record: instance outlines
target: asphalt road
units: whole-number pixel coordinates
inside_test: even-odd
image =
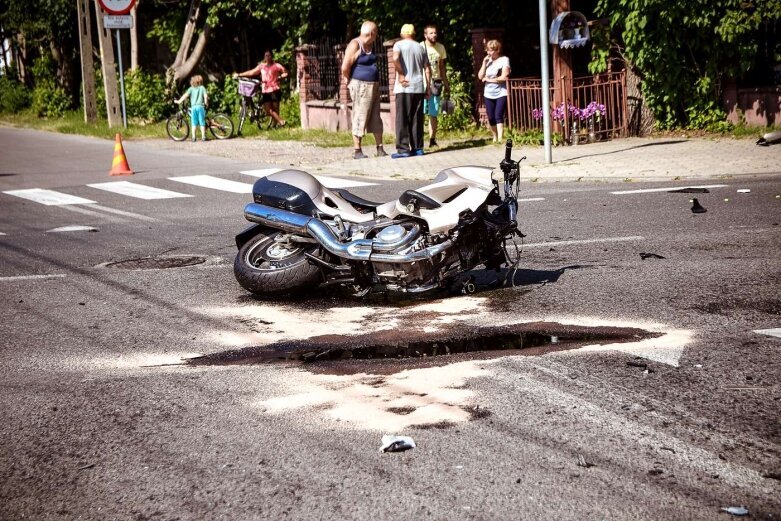
[[[0,128],[0,519],[587,519],[712,520],[732,517],[721,508],[745,506],[752,519],[781,519],[781,339],[755,331],[781,327],[780,176],[708,181],[708,193],[620,192],[687,186],[681,183],[527,183],[522,186],[522,229],[527,235],[515,287],[496,289],[487,274],[474,296],[358,299],[323,290],[307,298],[260,300],[245,294],[233,278],[234,235],[246,225],[241,212],[249,194],[202,186],[204,175],[246,185],[253,177],[242,172],[267,166],[125,143],[134,177],[108,177],[113,146],[109,141]],[[393,341],[472,333],[521,324],[562,334],[628,328],[653,335],[614,343],[583,339],[535,350],[342,363],[219,363],[221,359],[248,357],[252,347],[360,336]],[[143,199],[92,186],[122,181],[177,193],[175,198]],[[349,190],[369,199],[386,200],[417,183],[376,181]],[[403,453],[379,453],[382,434],[411,435],[418,447]],[[45,206],[30,189],[48,190],[94,202]],[[149,258],[171,263],[197,257],[199,265],[149,270]],[[213,354],[214,364],[182,365],[183,358]],[[692,196],[709,211],[698,215],[690,211]]]

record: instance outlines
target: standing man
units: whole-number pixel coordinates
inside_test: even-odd
[[[382,144],[383,126],[381,117],[380,104],[379,70],[377,66],[377,57],[374,51],[374,45],[377,35],[377,25],[371,21],[365,21],[361,27],[360,35],[348,43],[341,67],[342,76],[348,81],[348,87],[353,104],[352,113],[352,129],[354,148],[354,159],[362,159],[368,157],[363,152],[361,146],[362,138],[366,132],[373,133],[375,140],[377,157],[387,156]]]
[[[396,153],[392,154],[392,158],[402,158],[414,155],[423,155],[423,100],[429,96],[431,81],[431,69],[426,52],[422,46],[414,40],[415,31],[413,24],[404,24],[400,32],[401,39],[393,45],[393,61],[396,74],[394,89],[396,108]]]
[[[443,92],[446,96],[450,88],[446,73],[446,60],[447,56],[445,48],[442,44],[437,42],[438,34],[436,25],[430,24],[424,28],[424,40],[421,44],[426,51],[431,69],[431,84],[430,95],[428,99],[424,100],[424,114],[429,116],[429,132],[430,136],[429,147],[431,148],[437,146],[436,137],[438,120],[438,116],[441,111],[441,99]]]

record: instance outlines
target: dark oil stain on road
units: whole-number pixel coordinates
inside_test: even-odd
[[[207,259],[201,256],[194,256],[174,255],[176,256],[152,257],[148,257],[131,259],[109,263],[104,267],[119,269],[132,270],[142,270],[165,269],[187,267],[205,263]]]
[[[302,340],[283,341],[268,345],[240,348],[189,359],[186,364],[194,366],[213,366],[263,364],[281,362],[300,364],[311,371],[332,374],[353,374],[363,372],[386,374],[406,369],[444,365],[469,359],[487,359],[511,355],[534,356],[574,349],[589,343],[611,343],[632,342],[662,335],[640,329],[619,327],[567,325],[551,322],[535,322],[497,326],[478,327],[470,326],[453,326],[447,329],[429,333],[420,331],[387,330],[359,335],[325,335]]]

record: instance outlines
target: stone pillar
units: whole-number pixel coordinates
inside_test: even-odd
[[[333,46],[334,53],[336,57],[336,64],[339,69],[337,72],[339,85],[338,96],[339,100],[338,121],[338,129],[351,129],[351,110],[349,107],[351,100],[348,87],[348,81],[341,73],[341,66],[347,46],[344,42]]]
[[[307,108],[307,102],[314,99],[314,93],[311,62],[312,58],[309,56],[310,50],[313,46],[306,44],[296,48],[296,62],[297,76],[296,81],[299,94],[300,112],[301,126],[305,129],[309,129],[309,120]]]
[[[389,130],[395,134],[396,111],[396,107],[394,89],[396,77],[395,67],[393,61],[393,46],[398,39],[393,39],[383,43],[387,56],[388,72],[389,94],[390,116],[390,128],[385,130]]]
[[[481,125],[487,124],[487,120],[483,98],[484,86],[483,82],[478,78],[478,73],[482,65],[482,62],[486,55],[485,44],[491,40],[499,40],[503,45],[504,51],[504,43],[503,38],[506,30],[499,28],[477,28],[470,31],[471,35],[473,54],[473,63],[474,85],[473,89],[474,109],[474,115],[476,119]]]

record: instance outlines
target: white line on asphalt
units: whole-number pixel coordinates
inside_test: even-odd
[[[516,201],[521,202],[526,202],[543,201],[546,199],[541,197],[540,197],[538,198],[531,198],[519,199]]]
[[[754,330],[754,334],[755,333],[772,336],[781,338],[781,328],[774,328],[772,329],[771,329]]]
[[[20,190],[4,191],[3,193],[46,205],[62,205],[83,204],[96,203],[94,201],[71,195],[49,190],[35,188]]]
[[[609,193],[617,195],[634,194],[644,193],[661,192],[668,192],[690,188],[697,189],[701,189],[718,188],[727,187],[728,185],[721,184],[717,185],[704,185],[696,186],[674,187],[663,188],[645,189],[630,190],[620,191],[616,191],[611,192]]]
[[[158,220],[147,216],[131,212],[123,211],[108,207],[103,206],[96,204],[91,204],[90,207],[101,211],[119,215],[147,222],[157,222]]]
[[[335,189],[370,186],[376,186],[376,183],[370,183],[359,181],[328,176],[313,175],[315,178],[327,188]],[[243,171],[239,173],[259,178],[265,177],[283,170],[279,168],[267,168],[263,169]]]
[[[70,226],[65,226],[49,230],[45,233],[63,232],[82,231],[96,231],[98,229],[90,226],[76,225],[68,225]]]
[[[557,241],[538,243],[530,243],[521,245],[522,248],[533,248],[555,246],[578,245],[584,244],[601,243],[619,242],[640,241],[646,239],[642,236],[629,236],[625,237],[616,237],[596,239],[578,240]]]
[[[87,186],[98,189],[140,199],[149,200],[192,197],[191,195],[176,192],[125,181],[112,182],[89,184]]]
[[[54,274],[50,275],[36,275],[20,276],[16,276],[0,277],[0,281],[14,281],[35,280],[57,278],[63,278],[67,275],[63,274]]]
[[[5,236],[6,234],[7,233],[0,232],[0,236]]]
[[[207,175],[197,175],[195,176],[174,177],[168,178],[171,180],[201,187],[236,193],[252,193],[252,184],[238,182],[219,178]]]
[[[94,211],[78,206],[63,206],[60,208],[70,211],[84,215],[88,215],[92,217],[97,217],[105,220],[112,223],[120,223],[124,221],[113,216]]]

